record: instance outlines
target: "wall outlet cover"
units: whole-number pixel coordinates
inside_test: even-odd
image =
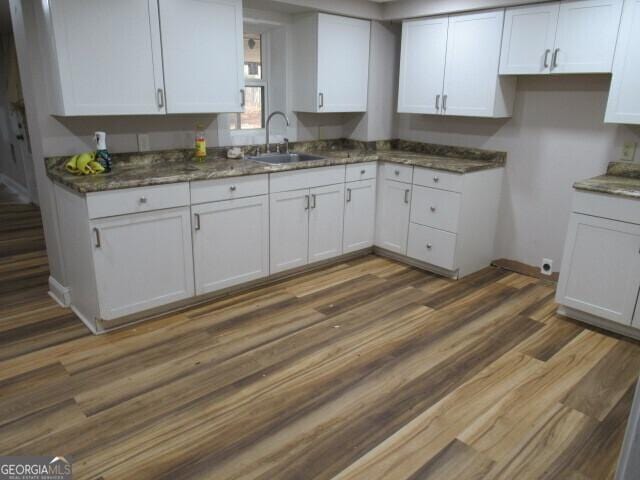
[[[624,142],[622,150],[622,154],[621,159],[623,161],[627,161],[632,162],[634,161],[637,144],[636,142]]]
[[[149,135],[147,134],[137,134],[138,150],[138,151],[142,152],[151,151]]]
[[[553,259],[543,258],[541,263],[540,270],[542,274],[551,276],[553,273]]]

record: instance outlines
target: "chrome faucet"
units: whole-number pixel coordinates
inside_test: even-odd
[[[281,115],[285,120],[287,128],[290,124],[289,120],[286,114],[281,111],[274,111],[268,116],[265,127],[266,133],[265,153],[270,153],[270,122],[273,117],[277,115]],[[286,140],[287,144],[287,154],[288,152],[288,140]]]

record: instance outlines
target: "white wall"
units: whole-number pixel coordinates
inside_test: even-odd
[[[554,271],[559,269],[571,204],[573,182],[603,173],[608,162],[620,158],[623,140],[640,141],[640,126],[604,125],[603,120],[610,79],[609,75],[519,77],[513,118],[496,120],[484,119],[447,118],[423,115],[398,115],[398,134],[402,139],[508,151],[495,257],[515,260],[537,266],[543,257],[554,259]]]

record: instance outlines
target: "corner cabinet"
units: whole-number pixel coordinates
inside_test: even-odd
[[[622,8],[622,0],[566,0],[566,1],[520,6],[506,9],[500,68],[501,75],[518,74],[603,73],[611,72]]]
[[[640,289],[640,207],[640,201],[602,194],[577,191],[574,195],[574,204],[566,239],[556,297],[556,301],[568,310],[563,313],[585,321],[592,321],[605,328],[612,328],[612,323],[598,323],[603,320],[622,326],[639,328],[637,306]],[[640,335],[638,330],[635,336]]]
[[[640,0],[625,0],[619,37],[614,60],[611,86],[605,116],[605,122],[611,123],[640,124],[640,88],[638,88],[638,80],[640,76],[640,31]]]
[[[241,112],[243,80],[242,19],[242,0],[136,0],[112,2],[101,0],[49,0],[48,24],[53,73],[53,114],[63,116],[120,115],[146,115],[176,113]]]
[[[398,112],[481,117],[508,117],[512,113],[515,90],[515,80],[498,76],[498,71],[504,13],[503,9],[415,20],[403,21],[398,104]]]
[[[369,65],[370,21],[320,13],[299,16],[294,20],[293,29],[292,54],[295,73],[293,80],[293,110],[301,112],[363,112],[367,111]]]

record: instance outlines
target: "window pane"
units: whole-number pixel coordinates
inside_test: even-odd
[[[259,80],[262,79],[262,63],[261,40],[261,34],[244,34],[244,57],[245,61],[244,68],[245,79]]]
[[[259,129],[264,128],[264,114],[263,109],[264,101],[264,87],[260,86],[245,86],[245,111],[240,115],[241,121],[241,129]]]

